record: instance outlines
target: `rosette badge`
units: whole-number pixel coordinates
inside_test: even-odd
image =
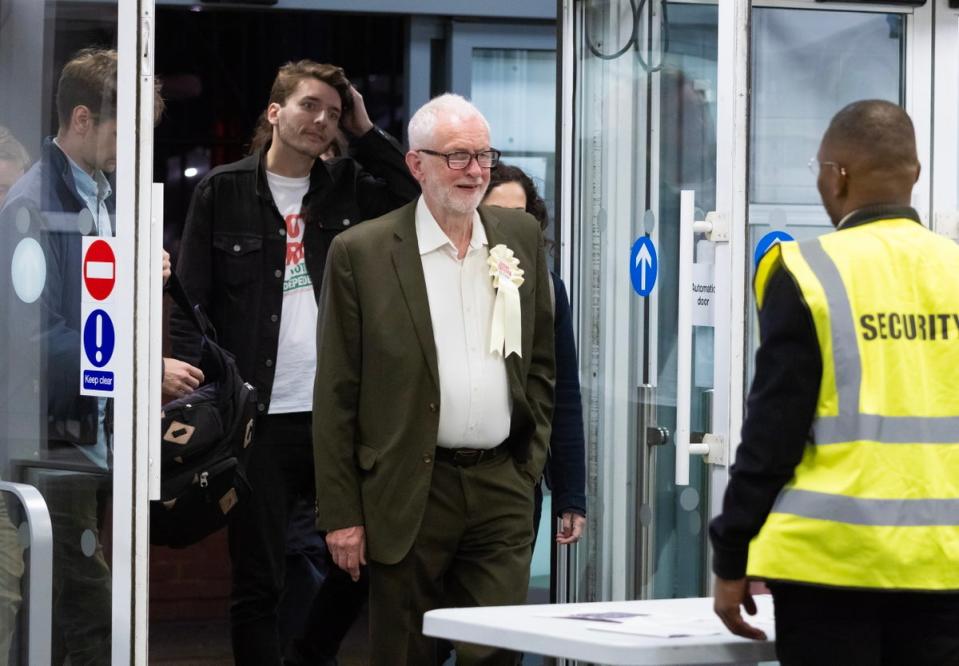
[[[490,352],[502,354],[506,357],[513,353],[521,357],[521,312],[519,290],[524,281],[524,270],[519,268],[519,261],[514,255],[513,251],[503,244],[498,244],[490,250],[488,261],[493,286],[497,291],[493,311],[490,341]]]

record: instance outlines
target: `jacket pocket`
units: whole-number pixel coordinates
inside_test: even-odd
[[[357,445],[357,458],[358,466],[363,470],[367,472],[372,471],[378,456],[378,450],[368,446],[362,445]]]
[[[262,261],[262,249],[263,241],[262,236],[251,234],[240,234],[232,232],[219,232],[213,234],[213,246],[216,251],[216,270],[220,279],[226,284],[232,286],[240,285],[253,281],[261,267]]]

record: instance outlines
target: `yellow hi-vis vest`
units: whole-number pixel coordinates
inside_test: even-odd
[[[795,281],[811,313],[821,354],[823,371],[812,435],[794,475],[779,495],[763,528],[750,544],[747,571],[752,577],[852,588],[932,590],[959,590],[959,245],[933,233],[910,219],[885,219],[838,231],[806,242],[781,244],[766,255],[758,268],[755,283],[757,303],[761,310],[767,281],[774,270],[785,269]]]

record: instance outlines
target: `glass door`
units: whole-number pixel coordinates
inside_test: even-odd
[[[146,261],[152,257],[138,234],[138,207],[150,202],[137,194],[137,121],[151,122],[153,84],[141,63],[150,58],[148,19],[152,2],[3,2],[0,35],[0,341],[3,371],[0,383],[0,664],[84,664],[145,663],[142,623],[145,618],[146,469],[145,418],[135,431],[135,407],[145,410],[149,373],[135,370],[135,360],[149,357],[141,348],[143,316],[135,320],[134,296],[144,285],[150,266],[136,272],[138,251]],[[148,91],[145,105],[137,101],[141,81]]]
[[[577,600],[694,596],[708,593],[709,573],[705,524],[719,509],[741,424],[757,335],[751,285],[754,262],[772,243],[784,238],[809,238],[831,229],[806,166],[831,116],[848,101],[878,97],[904,104],[914,120],[924,172],[914,192],[914,205],[927,222],[957,238],[955,101],[959,13],[942,0],[919,6],[860,3],[829,4],[808,0],[705,2],[583,0],[569,4],[564,15],[563,85],[572,87],[571,101],[562,110],[569,166],[563,177],[563,217],[572,221],[562,240],[573,278],[587,428],[590,525],[585,547],[576,561]]]
[[[822,135],[833,115],[847,104],[860,99],[884,99],[904,106],[914,119],[919,139],[920,159],[926,172],[930,170],[928,135],[930,111],[929,84],[906,77],[911,65],[929,58],[928,31],[911,8],[894,12],[884,5],[866,6],[855,11],[828,9],[811,3],[807,6],[753,6],[751,27],[752,53],[750,119],[750,148],[748,238],[748,285],[763,253],[778,240],[806,240],[834,230],[822,206],[816,186],[816,175],[807,168],[810,158],[816,155]],[[747,373],[752,378],[754,353],[759,340],[753,291],[748,290]],[[928,172],[914,191],[914,205],[925,220],[929,221]]]
[[[530,177],[546,203],[550,224],[545,232],[549,241],[555,241],[557,227],[554,214],[556,159],[556,32],[554,24],[514,24],[455,21],[450,22],[446,54],[450,76],[449,89],[470,99],[491,123],[491,144],[502,152],[502,163],[522,168]],[[554,547],[554,521],[547,519],[554,514],[551,490],[543,483],[542,519],[539,524],[532,560],[528,601],[532,603],[547,603],[554,597],[552,578],[557,569],[555,553],[564,549]],[[550,266],[555,266],[555,256],[548,255]]]
[[[501,151],[503,162],[523,169],[533,180],[547,204],[550,220],[554,220],[556,157],[556,30],[554,25],[538,24],[516,25],[452,21],[447,53],[450,75],[450,90],[469,98],[486,116],[492,128],[492,144]],[[546,235],[555,241],[556,224],[551,224]]]
[[[710,462],[720,462],[712,413],[726,403],[726,388],[715,383],[716,330],[727,329],[724,289],[716,278],[728,272],[727,234],[717,210],[717,140],[735,113],[729,110],[736,97],[720,95],[721,60],[731,63],[732,41],[722,47],[719,27],[742,3],[680,2],[590,1],[576,2],[568,16],[574,98],[567,117],[572,122],[570,191],[573,292],[578,307],[580,352],[587,434],[590,524],[585,546],[577,560],[580,599],[686,597],[704,594],[707,583],[705,528],[709,516]]]

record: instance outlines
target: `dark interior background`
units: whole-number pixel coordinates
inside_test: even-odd
[[[256,120],[266,105],[277,68],[285,62],[306,58],[340,65],[363,96],[373,122],[398,138],[403,138],[405,119],[404,95],[406,78],[404,70],[405,16],[324,13],[291,11],[236,11],[162,7],[157,10],[155,73],[162,80],[166,111],[154,135],[154,179],[164,183],[165,245],[174,257],[193,188],[209,169],[245,156]]]

